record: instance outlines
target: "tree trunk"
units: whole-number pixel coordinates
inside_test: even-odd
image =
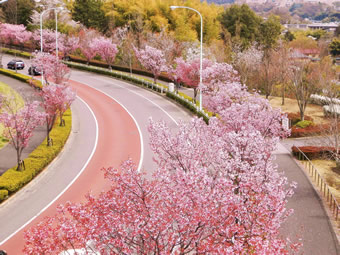
[[[20,148],[18,148],[16,149],[17,155],[17,171],[21,171],[22,169],[21,161],[21,157]]]
[[[300,117],[301,121],[304,121],[304,112],[301,108],[300,110]]]
[[[286,104],[285,103],[285,87],[282,83],[282,105]]]
[[[197,88],[194,88],[194,99],[193,100],[196,105],[197,90]]]
[[[132,75],[132,58],[130,57],[129,61],[130,75],[131,77]]]

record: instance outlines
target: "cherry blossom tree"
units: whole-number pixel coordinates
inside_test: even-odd
[[[3,105],[2,110],[0,113],[0,122],[4,127],[4,131],[3,136],[8,139],[15,149],[17,154],[17,170],[22,170],[21,158],[23,150],[28,146],[29,141],[33,134],[34,129],[40,125],[42,125],[44,121],[45,113],[39,112],[37,108],[39,104],[37,101],[31,102],[33,103],[27,102],[22,108],[18,109],[18,105],[16,102],[15,98],[5,98],[3,101]]]
[[[76,97],[76,93],[72,89],[70,86],[62,85],[55,85],[57,86],[57,90],[56,91],[57,95],[56,95],[59,99],[60,100],[58,106],[57,106],[59,114],[60,120],[60,126],[66,125],[62,118],[66,110],[69,109],[69,108],[75,99]]]
[[[238,73],[232,66],[226,63],[220,63],[216,62],[211,65],[206,67],[203,71],[203,83],[213,85],[217,83],[224,83],[238,81],[240,80]]]
[[[154,78],[154,83],[156,84],[157,83],[157,79],[161,73],[162,72],[167,70],[165,57],[162,51],[147,45],[146,44],[145,49],[138,49],[134,47],[135,54],[142,66],[153,74]]]
[[[104,168],[105,177],[112,181],[112,187],[98,196],[87,195],[85,202],[79,204],[69,203],[59,207],[57,215],[46,220],[25,233],[26,244],[24,250],[26,254],[55,254],[65,250],[82,248],[89,252],[105,254],[288,254],[296,252],[299,244],[283,239],[279,232],[281,225],[293,211],[286,209],[287,200],[293,193],[294,183],[289,185],[286,179],[273,163],[273,151],[277,145],[279,137],[286,137],[289,132],[282,127],[281,122],[284,117],[280,112],[271,108],[266,100],[247,92],[246,87],[231,78],[229,83],[213,82],[215,89],[207,90],[210,96],[206,99],[223,105],[214,107],[220,116],[211,118],[208,126],[202,119],[194,118],[188,123],[181,122],[175,134],[164,122],[150,121],[149,127],[151,148],[155,155],[154,159],[157,165],[157,169],[151,178],[145,178],[143,173],[139,173],[131,160],[126,161],[120,169]],[[271,121],[262,121],[268,117]]]
[[[98,37],[98,32],[97,32],[94,30],[84,30],[79,33],[79,47],[82,53],[86,59],[87,63],[87,64],[98,54],[96,46],[93,42],[96,37]]]
[[[35,54],[34,58],[32,61],[32,65],[33,65],[37,67],[41,70],[43,70],[45,80],[46,84],[49,84],[49,80],[50,81],[57,84],[65,84],[67,81],[69,77],[70,73],[70,69],[64,64],[63,63],[56,59],[56,56],[48,53],[42,53],[38,52],[40,53]]]
[[[236,51],[233,58],[233,65],[234,67],[239,73],[242,84],[246,84],[247,86],[251,87],[251,79],[255,74],[256,76],[256,71],[259,67],[261,64],[263,56],[263,51],[259,49],[257,45],[256,44],[252,44],[249,48],[243,51],[242,52],[240,48],[236,48],[235,51]]]
[[[62,116],[63,114],[68,108],[74,100],[76,95],[74,91],[70,87],[60,84],[52,84],[43,87],[41,92],[39,93],[42,99],[41,106],[45,109],[46,116],[47,146],[51,146],[53,141],[51,140],[49,135],[51,130],[52,130],[56,119],[59,113],[60,121],[60,125],[63,125]]]
[[[0,25],[0,40],[4,43],[10,45],[10,46],[14,44],[21,44],[21,45],[31,39],[32,35],[32,32],[26,30],[25,26],[21,24],[19,25],[3,23],[1,24]]]
[[[112,65],[114,64],[116,55],[118,53],[118,49],[116,44],[113,43],[111,39],[103,37],[98,37],[100,38],[95,38],[92,43],[93,43],[93,46],[104,61],[109,65],[109,69],[112,70]]]
[[[76,50],[76,49],[80,47],[79,44],[79,37],[73,36],[64,36],[63,39],[63,41],[60,48],[60,52],[62,52],[63,56],[63,58],[65,58],[70,54]]]
[[[188,86],[193,88],[194,90],[194,102],[196,102],[196,100],[200,79],[200,59],[195,59],[191,61],[189,59],[186,63],[182,58],[177,58],[176,61],[177,66],[176,67],[176,71],[178,68],[178,73],[180,80],[186,84]],[[211,61],[207,59],[203,59],[203,63],[202,70],[212,65]]]
[[[55,51],[56,51],[56,35],[55,31],[48,29],[43,29],[43,51],[46,52],[51,53]],[[40,30],[35,30],[33,34],[33,38],[36,48],[40,48],[41,44],[41,39]],[[64,40],[63,39],[64,35],[58,32],[58,48],[63,48],[63,46],[62,44]]]

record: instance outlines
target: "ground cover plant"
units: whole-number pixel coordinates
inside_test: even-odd
[[[2,82],[0,82],[0,95],[5,96],[14,96],[19,105],[23,106],[24,105],[24,101],[20,95],[13,90],[12,91],[11,87],[6,84]],[[2,136],[4,128],[2,124],[0,124],[0,149],[8,143],[8,139]]]

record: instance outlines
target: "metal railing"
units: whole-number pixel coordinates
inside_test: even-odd
[[[297,147],[295,148],[297,148],[299,152],[298,154],[298,158],[302,163],[307,170],[308,170],[309,174],[312,178],[312,179],[323,195],[327,202],[334,217],[337,222],[340,209],[339,205],[335,197],[330,190],[329,187],[316,168],[305,154]]]

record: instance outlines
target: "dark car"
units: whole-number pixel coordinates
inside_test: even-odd
[[[39,67],[34,66],[30,66],[28,70],[28,74],[31,75],[41,75],[41,71]]]
[[[11,60],[7,65],[7,68],[10,69],[18,70],[20,69],[24,69],[25,65],[23,61],[22,60],[18,60],[14,59],[15,60]]]

